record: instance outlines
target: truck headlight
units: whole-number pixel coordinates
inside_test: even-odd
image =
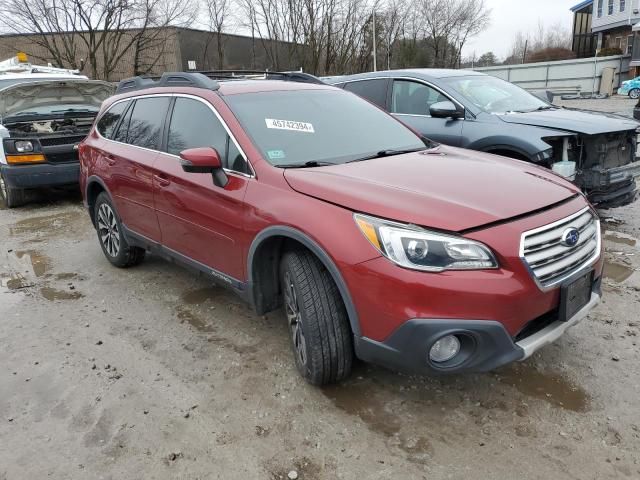
[[[354,220],[364,235],[377,250],[390,260],[400,266],[407,268],[432,272],[440,272],[446,270],[470,270],[499,268],[494,255],[488,247],[478,242],[461,237],[429,231],[413,225],[392,222],[361,214],[354,214]]]
[[[33,152],[34,148],[32,142],[27,140],[17,140],[19,141],[15,141],[15,146],[16,152],[20,153],[24,153]]]

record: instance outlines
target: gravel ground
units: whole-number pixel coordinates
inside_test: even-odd
[[[606,212],[607,273],[604,302],[582,323],[526,362],[493,373],[436,379],[409,377],[367,365],[358,365],[351,380],[325,390],[312,387],[302,381],[293,367],[282,311],[259,318],[234,296],[169,263],[151,256],[139,267],[124,271],[111,267],[103,257],[88,218],[76,196],[58,197],[14,211],[0,211],[0,480],[44,479],[323,479],[591,479],[640,478],[640,361],[638,303],[640,299],[640,212],[637,204]]]

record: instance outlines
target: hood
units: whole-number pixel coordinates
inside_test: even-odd
[[[99,109],[103,100],[112,95],[115,90],[114,85],[103,81],[75,79],[66,79],[62,80],[48,80],[40,82],[32,82],[13,85],[4,89],[0,90],[0,119],[35,109],[54,107],[61,104],[81,104],[91,108]]]
[[[640,123],[617,115],[600,112],[559,108],[558,109],[521,113],[511,113],[500,116],[501,120],[510,123],[542,127],[567,131],[589,135],[594,135],[612,132],[634,130],[640,127]]]
[[[402,222],[449,231],[462,231],[531,212],[570,198],[579,192],[578,188],[547,170],[530,164],[493,155],[450,147],[441,146],[434,150],[333,166],[303,169],[286,169],[284,175],[291,188],[299,192],[352,210]]]

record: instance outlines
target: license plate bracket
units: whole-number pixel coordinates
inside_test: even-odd
[[[562,286],[561,291],[559,319],[565,322],[569,320],[580,310],[589,303],[591,296],[593,284],[594,271],[590,270],[579,277]]]

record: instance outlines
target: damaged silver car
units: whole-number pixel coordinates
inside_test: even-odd
[[[113,93],[115,87],[108,82],[89,80],[85,77],[71,74],[13,73],[0,73],[0,193],[9,209],[25,203],[27,190],[37,188],[78,184],[79,168],[77,146],[88,133],[103,100]]]
[[[629,203],[636,198],[636,186],[633,174],[640,166],[636,159],[637,139],[639,123],[632,119],[604,113],[564,108],[553,105],[506,81],[477,72],[462,70],[413,69],[368,73],[337,78],[328,82],[364,97],[395,115],[399,119],[426,137],[441,143],[487,152],[531,162],[551,169],[576,183],[585,192],[592,203],[601,207],[610,207]]]

